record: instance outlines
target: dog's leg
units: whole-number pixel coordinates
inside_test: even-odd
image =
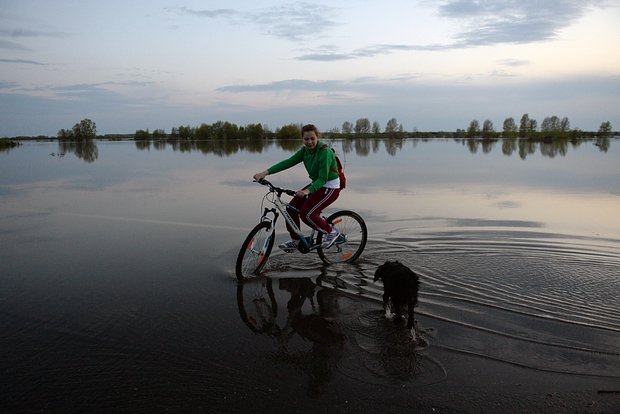
[[[417,339],[416,324],[414,314],[414,308],[415,304],[410,302],[408,305],[408,316],[407,327],[409,331],[411,338],[412,341],[417,342],[418,338]]]
[[[388,303],[384,303],[384,307],[385,317],[387,319],[393,319],[395,316],[395,314],[391,311],[389,301]]]
[[[412,342],[417,343],[418,341],[418,336],[415,327],[414,328],[410,328],[408,332],[409,332],[409,336]]]
[[[395,316],[394,315],[391,311],[390,300],[389,296],[386,294],[383,295],[383,300],[385,316],[387,319],[391,319]]]

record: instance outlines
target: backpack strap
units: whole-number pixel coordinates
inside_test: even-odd
[[[346,178],[344,172],[344,170],[339,158],[336,153],[335,149],[331,148],[334,154],[336,160],[337,168],[330,167],[330,170],[338,174],[340,181],[340,188],[341,190],[345,188],[346,188]],[[327,144],[325,144],[320,147],[320,151],[326,148],[329,148]]]
[[[332,150],[336,158],[338,169],[331,167],[330,166],[330,170],[339,174],[340,176],[342,169],[340,163],[340,162],[335,154],[335,150],[333,148]],[[319,150],[322,150],[330,147],[326,144],[322,145]]]

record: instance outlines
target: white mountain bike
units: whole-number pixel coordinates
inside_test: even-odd
[[[259,223],[251,230],[240,249],[236,263],[236,276],[240,280],[257,276],[261,273],[271,253],[275,240],[275,225],[280,214],[299,236],[298,251],[305,254],[316,250],[322,261],[327,264],[338,263],[351,263],[358,259],[365,247],[367,240],[367,228],[365,222],[359,214],[349,210],[342,210],[336,212],[324,219],[341,233],[330,248],[322,248],[323,233],[313,230],[309,236],[304,235],[285,209],[289,205],[281,199],[282,194],[294,196],[296,191],[276,187],[268,181],[263,179],[257,183],[268,186],[269,190],[262,200],[273,205],[272,209],[265,207]]]

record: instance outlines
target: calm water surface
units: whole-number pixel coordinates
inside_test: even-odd
[[[231,145],[138,145],[132,142],[97,142],[89,147],[63,146],[53,142],[29,143],[0,155],[0,326],[1,412],[153,412],[157,411],[210,412],[259,410],[278,412],[325,410],[371,412],[388,404],[394,410],[477,411],[495,397],[499,405],[517,410],[531,409],[532,393],[599,391],[601,412],[615,405],[620,387],[620,179],[620,141],[614,140],[602,147],[591,141],[566,146],[443,140],[337,141],[334,145],[346,163],[348,186],[333,208],[359,211],[369,226],[369,245],[355,265],[324,267],[317,255],[274,253],[264,279],[238,285],[232,273],[239,244],[260,216],[264,188],[250,181],[252,174],[290,155],[299,144]],[[413,349],[399,328],[381,318],[381,286],[371,282],[376,267],[387,259],[398,259],[420,274],[422,285],[417,315],[428,349]],[[296,189],[306,184],[303,167],[270,177],[275,184]],[[278,241],[285,238],[284,223],[280,223]],[[540,387],[556,383],[559,389]]]

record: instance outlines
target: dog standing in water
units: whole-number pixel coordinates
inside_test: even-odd
[[[395,323],[401,322],[406,308],[408,314],[407,327],[409,330],[413,341],[417,341],[416,325],[414,317],[414,308],[417,304],[418,298],[419,280],[418,275],[406,266],[397,261],[386,261],[384,264],[379,266],[376,271],[374,277],[374,281],[381,279],[384,287],[383,302],[386,318],[393,318]]]

